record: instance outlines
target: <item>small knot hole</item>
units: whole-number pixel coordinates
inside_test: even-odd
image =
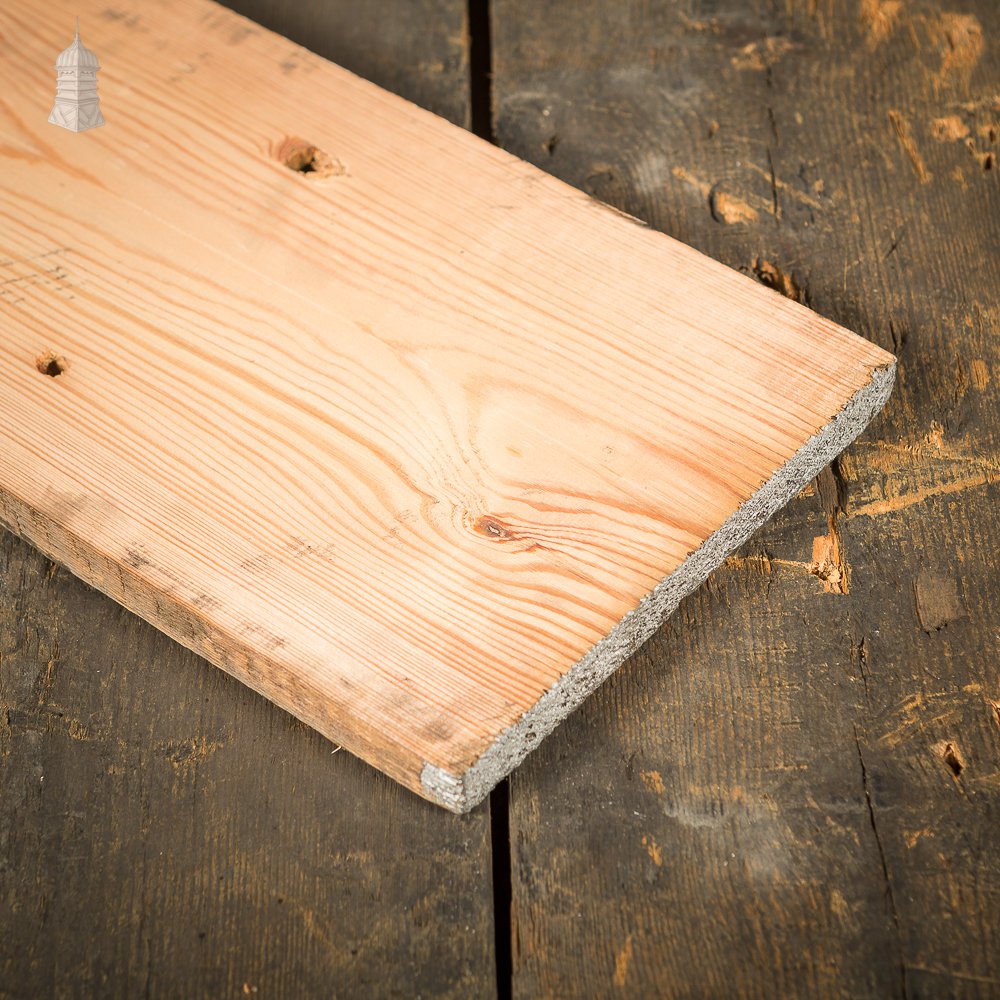
[[[65,359],[51,352],[46,352],[37,358],[35,364],[37,370],[42,374],[52,377],[56,377],[62,374],[66,368],[66,363]]]
[[[317,178],[340,176],[346,173],[344,165],[324,151],[300,138],[291,137],[283,140],[276,149],[276,158],[289,169],[307,176]]]

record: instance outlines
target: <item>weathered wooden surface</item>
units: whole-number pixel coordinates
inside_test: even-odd
[[[675,619],[511,778],[514,995],[601,996],[1000,996],[1000,652],[998,648],[998,289],[1000,285],[1000,9],[989,0],[951,5],[889,2],[533,3],[495,0],[493,30],[498,140],[502,145],[899,352],[900,385],[884,412],[858,445],[683,604]]]
[[[0,997],[240,996],[244,982],[260,996],[411,995],[412,982],[421,983],[426,995],[490,996],[493,982],[488,816],[453,817],[412,795],[322,738],[5,533],[0,548],[0,927]]]
[[[22,1000],[44,997],[243,997],[413,996],[416,983],[423,996],[484,997],[494,993],[488,813],[456,818],[413,796],[327,741],[46,560],[26,544],[4,534],[0,543],[0,998]],[[437,75],[424,66],[426,50],[401,42],[391,53],[403,94],[422,100],[437,87],[451,96],[439,106],[461,120],[468,98],[460,60]],[[359,63],[380,50],[381,26],[355,41]],[[354,3],[326,2],[324,14],[344,20],[358,11]],[[443,5],[407,1],[407,10],[433,18]],[[463,4],[446,5],[455,26],[462,22]],[[317,9],[314,25],[320,34],[327,23]]]
[[[466,3],[459,0],[381,0],[377,3],[321,0],[229,0],[223,4],[369,80],[467,128],[470,117],[468,78],[469,46]]]

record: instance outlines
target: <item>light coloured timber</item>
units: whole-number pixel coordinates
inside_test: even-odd
[[[205,0],[20,2],[0,8],[0,518],[53,559],[415,791],[456,811],[470,808],[643,640],[690,589],[858,434],[892,389],[893,357],[843,329],[408,103]],[[78,13],[86,43],[99,55],[105,128],[78,135],[47,125],[55,59]],[[303,174],[285,165],[312,160],[319,169]]]

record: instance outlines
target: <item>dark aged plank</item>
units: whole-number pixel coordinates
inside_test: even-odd
[[[463,126],[469,127],[468,52],[466,3],[459,0],[381,0],[377,3],[349,3],[344,0],[296,0],[292,3],[281,0],[228,0],[223,4],[348,69]]]
[[[495,988],[488,813],[455,818],[409,793],[331,744],[47,561],[25,544],[4,533],[0,538],[0,997],[224,997],[413,996],[415,982],[422,996],[491,996]],[[292,34],[293,28],[329,40],[345,63],[364,70],[384,67],[383,83],[462,122],[466,115],[468,87],[462,47],[445,39],[462,31],[464,3],[406,3],[406,18],[421,20],[439,44],[408,38],[397,17],[358,16],[357,4],[330,3],[307,14],[274,4],[270,23]]]
[[[0,948],[0,995],[19,998],[50,996],[239,996],[245,982],[261,996],[410,995],[411,982],[420,981],[429,996],[491,996],[493,988],[488,822],[482,811],[460,818],[444,814],[331,744],[72,577],[6,533],[0,546],[0,803],[0,899],[4,900]],[[462,932],[441,937],[444,923]]]
[[[896,395],[860,443],[721,569],[626,667],[515,774],[511,782],[514,995],[801,996],[996,996],[1000,990],[1000,744],[997,551],[1000,280],[1000,10],[989,0],[965,0],[958,13],[934,3],[735,0],[607,3],[494,1],[496,128],[500,144],[897,352],[901,367]]]

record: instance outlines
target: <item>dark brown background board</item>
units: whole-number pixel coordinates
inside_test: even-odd
[[[460,0],[383,0],[376,2],[349,3],[338,0],[233,0],[227,6],[361,76],[460,125],[469,127],[471,114],[468,83],[469,63],[469,36],[466,4]]]
[[[503,790],[485,808],[458,818],[418,800],[165,638],[7,535],[0,557],[0,997],[242,995],[245,983],[260,996],[396,995],[549,996],[1000,996],[1000,654],[997,635],[1000,216],[1000,10],[989,0],[955,4],[794,0],[597,4],[493,2],[492,29],[496,135],[500,144],[895,351],[901,362],[894,398],[861,442],[686,601],[669,624],[510,780],[508,870]],[[465,123],[469,89],[465,54],[446,40],[464,31],[464,4],[273,4],[241,9],[384,85]],[[511,968],[505,954],[506,873],[511,876]],[[497,970],[493,910],[501,916]]]
[[[511,778],[515,994],[566,995],[582,975],[635,996],[1000,996],[1000,650],[998,646],[998,290],[1000,286],[1000,9],[993,3],[746,2],[625,4],[496,1],[493,37],[498,139],[504,146],[725,262],[757,275],[899,354],[898,393],[867,434],[821,482],[818,494],[793,503],[692,597],[628,667]],[[834,519],[850,593],[828,594],[811,568],[813,537],[828,535]],[[944,749],[950,744],[965,763],[957,775]]]

